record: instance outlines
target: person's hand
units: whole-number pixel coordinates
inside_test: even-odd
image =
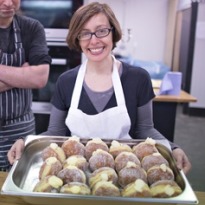
[[[27,67],[31,65],[27,62],[26,62],[21,66],[23,67]]]
[[[188,172],[191,168],[191,164],[187,156],[182,149],[178,148],[177,148],[175,149],[174,149],[172,153],[176,161],[177,168],[178,167],[181,171],[182,169],[185,174],[188,173]]]
[[[8,152],[7,154],[8,160],[9,161],[11,165],[17,160],[20,159],[21,156],[24,148],[24,143],[23,139],[20,139],[18,140],[13,144],[11,148]]]

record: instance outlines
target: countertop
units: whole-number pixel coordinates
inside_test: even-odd
[[[24,199],[21,199],[21,197],[11,196],[4,195],[0,195],[0,205],[30,205],[22,200]],[[199,201],[199,205],[205,205],[205,192],[195,192],[196,195]],[[0,190],[7,176],[7,173],[5,172],[0,172]],[[183,204],[179,204],[177,205],[181,205]],[[45,203],[48,204],[50,203]]]
[[[158,102],[170,102],[183,103],[196,102],[197,100],[197,99],[188,93],[182,90],[181,90],[179,95],[175,96],[176,95],[158,95],[159,90],[158,88],[154,88],[154,92],[156,95],[156,96],[153,101]]]
[[[156,96],[154,99],[155,102],[170,102],[183,103],[196,102],[197,100],[196,98],[183,90],[181,90],[179,95],[158,95],[161,83],[161,80],[153,80],[152,78],[152,84],[154,92]]]

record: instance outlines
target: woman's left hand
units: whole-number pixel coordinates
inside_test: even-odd
[[[180,148],[175,148],[177,149],[174,149],[172,153],[176,161],[176,163],[177,167],[181,170],[183,170],[183,171],[186,175],[191,168],[191,164],[187,156],[184,151]]]

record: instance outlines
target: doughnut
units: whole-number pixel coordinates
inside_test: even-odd
[[[147,172],[147,178],[149,185],[150,185],[157,181],[162,180],[174,180],[174,174],[172,170],[165,164],[160,164],[162,165],[156,165],[150,168]]]
[[[61,187],[60,192],[60,193],[75,194],[83,195],[87,195],[91,194],[91,190],[90,189],[86,184],[78,182],[71,182],[68,184],[66,184]]]
[[[115,161],[115,168],[118,173],[122,168],[124,168],[125,167],[128,161],[130,161],[136,164],[140,165],[140,162],[136,155],[130,152],[122,151],[124,152],[122,152],[118,155],[116,156]]]
[[[76,137],[77,136],[73,136],[68,139],[69,140],[64,141],[62,145],[62,149],[63,149],[65,153],[67,158],[70,156],[75,155],[80,155],[84,156],[85,154],[85,146],[80,142],[80,138]]]
[[[92,155],[92,153],[98,149],[100,149],[108,152],[109,149],[106,143],[104,142],[99,138],[92,138],[94,139],[90,140],[86,143],[85,150],[85,155],[88,161],[89,159]]]
[[[33,190],[35,192],[46,192],[57,193],[59,192],[60,188],[63,184],[63,181],[61,179],[54,175],[50,175],[45,177],[36,184]]]
[[[102,167],[109,167],[114,168],[115,166],[115,164],[113,156],[107,152],[103,150],[99,149],[95,150],[89,160],[89,166],[91,171],[96,171],[94,170],[98,169]]]
[[[152,197],[167,198],[177,196],[182,193],[182,190],[176,182],[172,180],[161,180],[159,181],[158,181],[154,183],[150,186],[150,190],[151,190]]]
[[[43,160],[45,161],[47,158],[52,157],[56,157],[62,164],[66,158],[65,154],[62,148],[57,145],[59,144],[55,143],[51,143],[49,146],[44,149],[43,150],[41,155]]]
[[[123,189],[121,193],[123,197],[150,197],[152,196],[151,193],[150,189],[147,183],[146,184],[143,180],[139,179],[138,179],[133,182],[129,184]]]
[[[90,175],[89,180],[89,184],[91,188],[98,182],[101,181],[110,181],[114,184],[116,184],[118,180],[118,178],[117,174],[114,169],[113,169],[109,167],[102,167],[96,170]]]
[[[77,182],[86,183],[86,177],[84,172],[80,169],[75,166],[67,166],[67,167],[61,170],[57,175],[57,177],[61,178],[62,179],[64,184],[72,182]]]
[[[64,161],[63,166],[63,168],[66,168],[68,166],[75,166],[84,171],[86,171],[88,168],[88,163],[86,159],[81,155],[73,155],[69,157]]]
[[[156,144],[155,140],[151,139],[152,138],[147,138],[144,142],[140,142],[140,143],[134,146],[133,147],[133,153],[139,158],[140,162],[145,156],[158,152],[158,151],[155,145]]]
[[[112,155],[114,158],[120,153],[124,151],[131,152],[132,152],[132,149],[129,145],[121,143],[115,140],[114,139],[111,143],[110,150],[109,148],[109,153],[112,154]]]
[[[121,195],[120,192],[119,188],[110,181],[101,181],[96,183],[92,190],[92,194],[94,195],[101,196],[119,196]]]
[[[63,167],[60,161],[55,157],[50,157],[45,160],[40,168],[39,175],[39,179],[43,179],[45,176],[52,175],[57,175],[60,170],[62,170]]]
[[[153,154],[146,156],[142,159],[141,164],[141,165],[145,170],[146,171],[152,167],[156,165],[167,164],[165,165],[169,166],[169,164],[167,160],[159,153],[153,153]]]
[[[138,165],[136,165],[136,164],[132,162],[128,162],[126,166],[122,169],[119,171],[118,176],[118,182],[123,188],[129,184],[133,182],[137,179],[141,179],[147,183],[147,176],[145,170]]]

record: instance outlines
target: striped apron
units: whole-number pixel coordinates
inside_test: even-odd
[[[32,89],[27,89],[13,88],[13,89],[0,93],[0,171],[9,171],[10,165],[7,159],[7,153],[15,141],[20,138],[23,138],[30,134],[34,134],[35,130],[35,125],[34,116],[31,110],[32,96]],[[4,53],[0,48],[0,64],[5,65],[18,67],[22,66],[25,61],[25,56],[24,49],[22,45],[20,33],[20,29],[17,22],[15,18],[13,20],[14,39],[15,45],[15,52],[12,54]]]

